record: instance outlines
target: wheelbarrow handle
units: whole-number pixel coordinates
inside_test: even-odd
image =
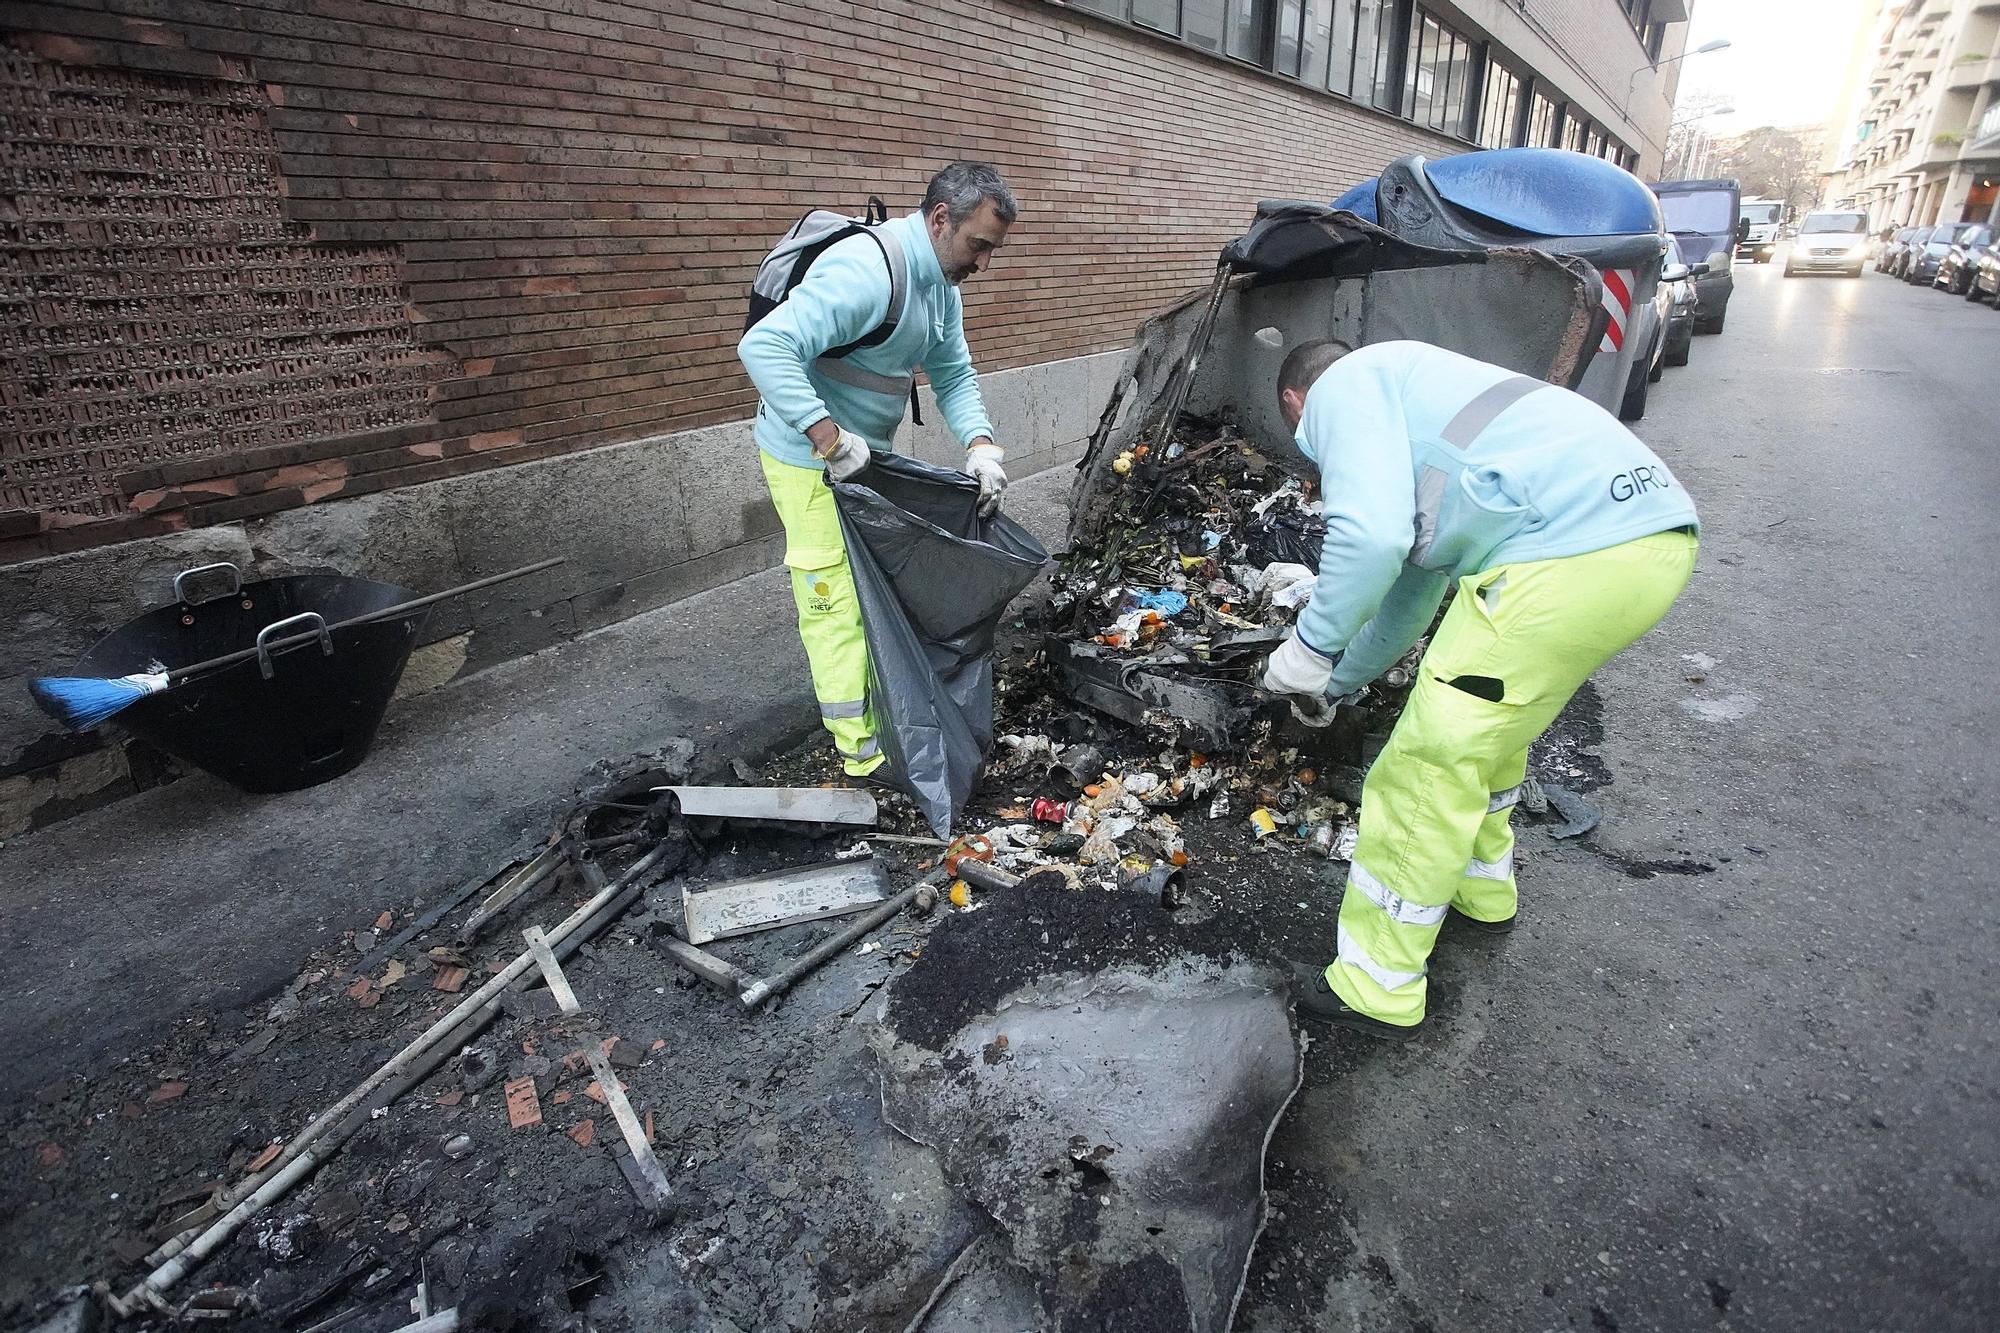
[[[189,568],[176,575],[173,581],[173,590],[176,599],[184,605],[193,606],[204,602],[237,595],[242,589],[242,576],[240,568],[231,562],[223,561]],[[186,581],[198,575],[221,570],[229,571],[232,577],[232,584],[226,591],[218,592],[197,601],[188,596],[184,587]]]
[[[335,631],[397,617],[428,607],[442,600],[475,592],[515,579],[552,568],[565,562],[566,557],[554,557],[533,564],[344,620],[323,628],[285,637],[266,643],[261,633],[255,646],[171,670],[167,674],[169,686],[176,685],[194,676],[232,666],[252,658],[266,659],[273,653],[330,635]]]
[[[323,655],[330,656],[334,651],[330,632],[321,614],[309,611],[273,622],[258,632],[254,649],[263,679],[272,679],[274,674],[271,651],[267,641],[274,634],[289,627],[302,627],[310,625],[318,639]]]

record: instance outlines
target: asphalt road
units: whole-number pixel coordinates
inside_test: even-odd
[[[1318,1044],[1307,1088],[1272,1146],[1287,1214],[1335,1209],[1343,1243],[1321,1257],[1326,1328],[1972,1330],[2000,1327],[2000,1004],[1993,809],[2000,782],[1995,550],[2000,537],[2000,460],[1994,452],[2000,313],[1879,276],[1783,278],[1777,266],[1739,266],[1725,334],[1696,339],[1691,367],[1667,372],[1639,429],[1698,500],[1704,548],[1693,585],[1662,627],[1600,673],[1607,822],[1589,850],[1542,849],[1522,870],[1523,926],[1498,946],[1447,935],[1435,965],[1433,1029],[1410,1047],[1359,1050],[1351,1037]],[[1625,868],[1641,862],[1688,863],[1644,879]],[[1252,1310],[1252,1328],[1283,1326]]]

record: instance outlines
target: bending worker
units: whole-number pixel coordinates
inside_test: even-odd
[[[1017,215],[1017,202],[994,168],[981,162],[954,162],[931,178],[920,211],[883,223],[875,236],[856,234],[836,242],[814,261],[796,288],[742,337],[737,352],[761,396],[753,430],[763,471],[784,531],[798,622],[823,720],[851,777],[867,777],[884,762],[866,706],[869,665],[859,605],[831,492],[821,473],[843,481],[866,466],[873,450],[888,451],[909,402],[916,368],[926,371],[947,424],[966,449],[965,471],[979,483],[982,513],[994,512],[1007,481],[964,337],[958,283],[987,267]],[[887,339],[833,355],[883,326],[896,288],[904,292],[901,313]],[[889,264],[901,264],[900,281],[893,284]]]
[[[1525,775],[1528,748],[1594,670],[1657,624],[1688,581],[1697,555],[1695,507],[1661,460],[1603,409],[1571,391],[1417,341],[1391,341],[1355,349],[1325,340],[1295,347],[1280,369],[1279,405],[1300,449],[1319,469],[1327,529],[1317,583],[1293,633],[1265,663],[1264,687],[1319,702],[1359,690],[1403,656],[1428,628],[1448,585],[1458,593],[1423,658],[1405,710],[1365,780],[1358,838],[1339,915],[1335,959],[1323,968],[1299,968],[1300,1013],[1400,1041],[1425,1018],[1427,956],[1448,913],[1489,932],[1510,930],[1518,910],[1510,817]]]

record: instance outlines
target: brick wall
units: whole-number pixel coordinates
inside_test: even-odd
[[[1017,367],[1125,346],[1139,318],[1202,278],[1259,197],[1329,198],[1401,152],[1459,147],[1401,123],[1038,0],[885,0],[804,4],[765,0],[425,0],[104,1],[106,7],[16,2],[0,12],[0,31],[18,53],[0,67],[18,86],[46,62],[138,80],[136,97],[241,110],[277,152],[262,203],[283,215],[273,240],[320,264],[399,272],[405,299],[392,329],[371,313],[390,355],[357,367],[340,387],[375,386],[375,404],[318,417],[325,434],[254,439],[216,429],[212,402],[197,395],[178,449],[146,437],[110,454],[34,435],[35,466],[56,483],[0,501],[0,563],[259,514],[746,416],[755,400],[733,357],[748,276],[768,242],[811,204],[859,205],[869,191],[907,209],[938,162],[979,155],[999,163],[1024,199],[1024,219],[995,271],[967,287],[968,327],[982,368]],[[67,336],[67,309],[35,298],[50,239],[0,212],[13,306],[40,338]],[[38,383],[35,422],[91,421],[83,383],[58,366]],[[20,389],[0,392],[0,466],[26,461],[31,448]],[[240,314],[215,310],[193,341],[243,335]],[[0,153],[0,196],[24,192],[22,152]],[[19,117],[0,128],[22,143],[56,132]],[[407,409],[412,363],[429,387],[420,419]],[[188,354],[194,381],[242,371]],[[144,286],[125,293],[133,319],[147,314]],[[325,299],[360,300],[359,281]]]

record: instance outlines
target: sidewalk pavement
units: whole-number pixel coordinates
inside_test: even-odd
[[[184,1014],[225,1012],[258,1004],[290,982],[304,959],[391,908],[400,911],[491,869],[548,829],[589,764],[657,748],[674,735],[694,738],[706,759],[756,755],[811,733],[818,720],[783,571],[773,569],[521,658],[394,706],[362,767],[324,786],[274,796],[250,796],[202,773],[8,841],[0,851],[0,914],[9,923],[9,962],[0,977],[0,1106],[148,1041]],[[1055,552],[1064,542],[1073,469],[1065,463],[1014,484],[1005,508]]]

